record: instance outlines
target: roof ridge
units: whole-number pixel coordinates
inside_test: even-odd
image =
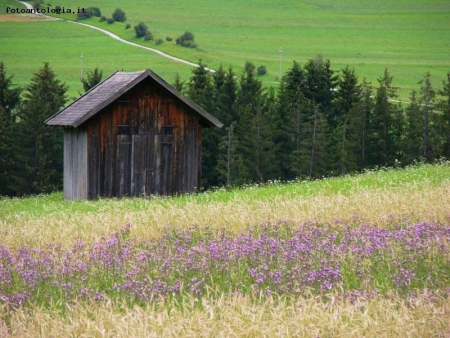
[[[218,120],[169,84],[150,69],[141,71],[129,72],[121,72],[117,71],[82,95],[70,104],[46,120],[44,124],[48,125],[63,126],[76,128],[129,90],[148,77],[152,79],[204,118],[211,124],[220,128],[223,124]]]

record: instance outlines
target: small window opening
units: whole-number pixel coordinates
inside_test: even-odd
[[[119,125],[117,126],[118,130],[118,135],[131,135],[131,129],[129,125]]]
[[[163,125],[162,128],[162,134],[165,135],[173,135],[173,126],[171,125]]]

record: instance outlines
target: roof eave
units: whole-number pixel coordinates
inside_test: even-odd
[[[161,78],[155,73],[148,69],[146,71],[149,76],[174,95],[183,102],[202,116],[210,125],[215,127],[222,128],[223,124],[217,119],[195,103],[186,97],[174,87],[169,85],[166,81]]]
[[[199,114],[203,118],[207,125],[220,128],[224,125],[217,119],[195,103],[186,97],[180,92],[152,71],[147,69],[121,89],[110,96],[94,107],[81,117],[71,123],[52,123],[52,120],[62,112],[70,107],[93,90],[102,83],[106,81],[118,72],[114,73],[106,79],[92,88],[73,102],[68,106],[60,110],[60,111],[44,121],[44,124],[50,126],[59,126],[76,128],[91,118],[101,110],[132,88],[147,77],[149,77],[155,81],[160,85],[167,90],[190,108]]]

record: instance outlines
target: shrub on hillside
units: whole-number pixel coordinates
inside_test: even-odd
[[[110,18],[109,18],[105,21],[109,24],[113,24],[115,21],[114,19]]]
[[[258,67],[257,70],[257,75],[260,76],[265,75],[267,72],[266,67],[262,65]]]
[[[197,48],[197,44],[194,41],[194,36],[192,32],[186,31],[183,35],[179,36],[176,40],[176,44],[179,45],[190,48]]]
[[[102,14],[100,9],[97,7],[90,7],[86,9],[86,12],[88,12],[92,15],[90,16],[101,17]]]
[[[166,41],[170,42],[170,41],[174,40],[170,37],[168,36],[166,37]]]
[[[124,11],[119,8],[118,8],[113,12],[112,17],[113,19],[118,22],[125,22],[126,20],[126,15]]]
[[[248,61],[245,64],[245,71],[248,72],[252,72],[254,71],[256,67],[255,66],[252,62]]]
[[[147,31],[146,36],[145,34],[144,40],[147,41],[153,40],[153,34],[151,32]]]
[[[91,15],[88,11],[82,11],[78,13],[77,14],[77,19],[80,20],[88,19],[92,16]]]
[[[128,22],[125,27],[125,29],[129,29],[131,26]]]
[[[101,16],[99,20],[99,22],[103,22],[107,20],[108,19],[104,16]]]
[[[163,39],[160,38],[156,40],[155,44],[158,45],[162,44],[164,42]]]
[[[147,34],[148,30],[148,27],[142,22],[141,22],[136,26],[134,28],[136,33],[136,37],[141,38],[139,37],[143,37]]]
[[[77,19],[81,20],[90,18],[93,16],[97,17],[101,17],[101,12],[99,8],[97,7],[90,7],[85,9],[84,10],[84,11],[77,13]]]
[[[35,0],[34,3],[34,8],[38,9],[42,8],[41,7],[44,3],[44,1],[42,0]]]

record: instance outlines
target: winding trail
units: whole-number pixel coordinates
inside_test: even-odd
[[[37,13],[32,13],[35,15],[46,17],[53,20],[62,20],[70,23],[79,25],[83,26],[99,31],[108,36],[120,42],[139,48],[144,49],[157,54],[161,56],[172,60],[176,62],[182,63],[194,67],[198,67],[199,65],[190,61],[179,58],[163,52],[159,50],[134,43],[126,40],[106,30],[102,29],[98,27],[83,23],[57,18],[43,14]],[[28,9],[32,10],[35,8],[30,4],[23,1],[15,0],[24,5]],[[410,103],[409,101],[405,101],[392,99],[389,99],[390,102]],[[204,68],[212,73],[216,72],[215,70],[207,67]],[[272,82],[277,84],[280,82]]]
[[[56,18],[44,14],[36,13],[32,13],[35,15],[50,18],[54,20],[62,20],[74,24],[83,26],[99,31],[116,40],[123,43],[136,47],[150,51],[168,59],[194,67],[198,67],[199,65],[195,63],[170,55],[159,50],[134,43],[126,40],[106,30],[102,29],[98,27],[83,23],[67,20]],[[16,1],[22,4],[27,7],[27,9],[33,10],[34,9],[32,5],[26,2],[17,0]],[[210,68],[204,68],[211,72],[215,72],[215,70]]]

